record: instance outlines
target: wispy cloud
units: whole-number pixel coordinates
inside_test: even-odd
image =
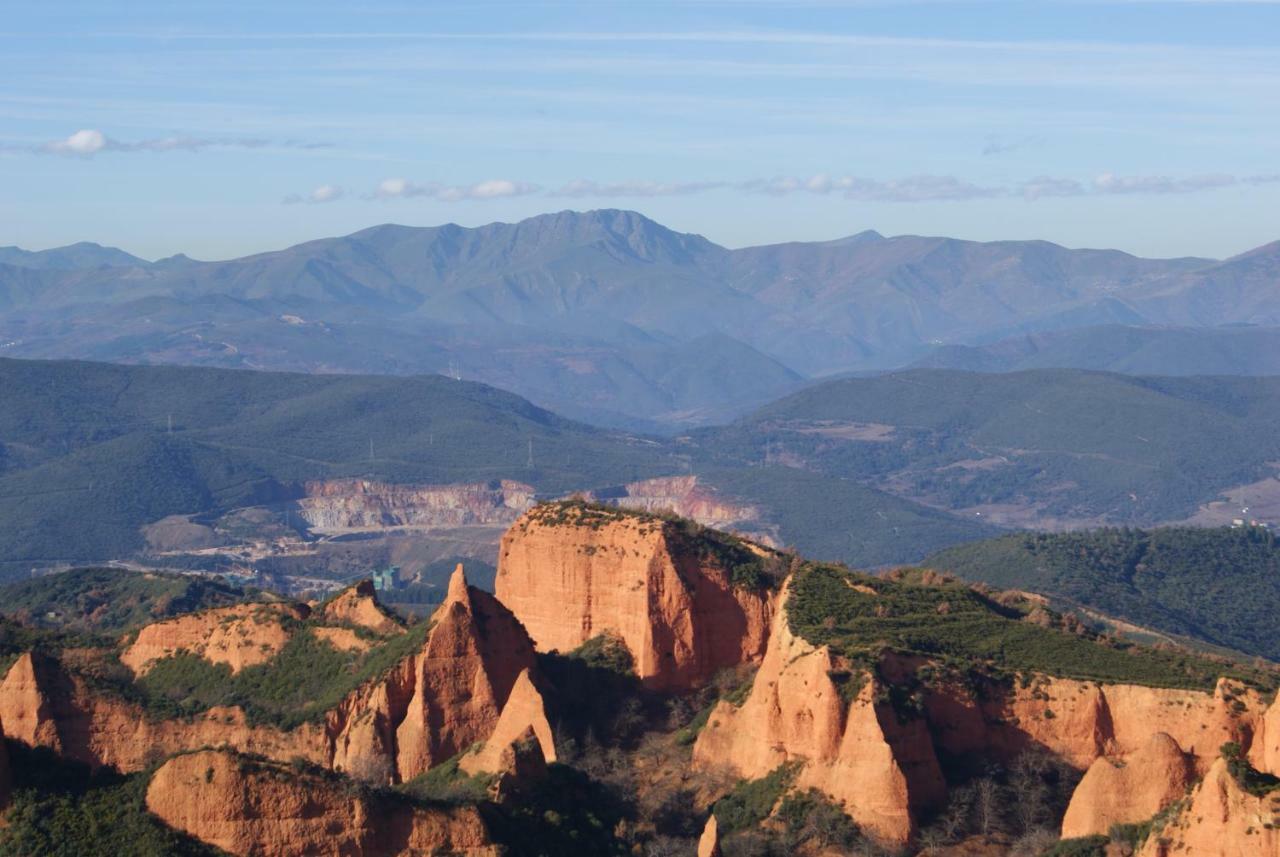
[[[728,183],[717,181],[676,181],[672,182],[641,180],[634,180],[611,182],[600,182],[584,179],[578,179],[569,182],[556,190],[549,192],[549,196],[568,197],[595,197],[600,198],[633,197],[637,198],[690,195],[726,187]]]
[[[290,194],[283,199],[283,204],[321,204],[336,201],[343,198],[346,194],[343,188],[330,184],[322,184],[306,194]]]
[[[879,179],[847,175],[782,176],[735,181],[713,180],[684,180],[680,181],[636,180],[599,181],[579,178],[547,190],[533,181],[493,179],[472,184],[421,183],[398,177],[385,179],[371,192],[359,195],[364,200],[383,200],[421,198],[449,201],[500,199],[538,194],[550,198],[649,198],[693,195],[716,191],[732,191],[779,196],[802,194],[837,196],[856,201],[894,203],[956,202],[1017,196],[1027,200],[1086,196],[1182,194],[1210,191],[1236,186],[1256,186],[1280,183],[1280,173],[1239,176],[1220,172],[1182,177],[1155,175],[1119,175],[1108,171],[1089,179],[1043,175],[1012,184],[985,184],[950,175],[923,174],[894,179]],[[339,184],[324,184],[305,194],[292,194],[283,199],[287,204],[332,202],[349,196]]]
[[[749,180],[738,185],[741,189],[773,195],[785,195],[794,193],[839,194],[849,199],[886,202],[914,202],[956,200],[967,200],[1000,196],[1007,192],[1002,188],[981,186],[952,176],[921,175],[892,180],[880,180],[850,176],[832,176],[821,174],[807,178],[789,177]]]
[[[539,191],[541,186],[528,182],[499,179],[491,179],[468,185],[448,185],[435,182],[420,184],[401,178],[388,178],[381,182],[368,198],[391,199],[425,197],[448,201],[496,199],[528,195]]]
[[[261,149],[273,146],[297,149],[309,149],[326,148],[328,144],[292,140],[278,141],[256,138],[210,138],[180,135],[124,141],[113,138],[98,129],[88,128],[79,130],[64,138],[39,144],[33,151],[40,153],[88,158],[102,153],[121,152],[147,152],[158,153],[178,151],[194,152],[211,148]]]

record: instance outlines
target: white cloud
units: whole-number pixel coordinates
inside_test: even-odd
[[[1027,199],[1033,201],[1041,198],[1052,197],[1066,197],[1082,195],[1087,192],[1087,187],[1078,180],[1067,178],[1057,178],[1049,176],[1039,176],[1023,182],[1019,188],[1020,194]]]
[[[88,157],[101,151],[109,145],[109,141],[101,131],[94,129],[83,129],[75,132],[63,140],[53,141],[44,145],[43,149],[47,152]]]
[[[63,139],[47,142],[33,149],[39,153],[86,157],[108,152],[146,152],[159,153],[177,151],[195,152],[212,147],[254,149],[275,146],[292,149],[312,149],[324,147],[328,144],[290,140],[276,142],[255,138],[203,138],[181,135],[126,141],[117,140],[96,129],[81,129]]]

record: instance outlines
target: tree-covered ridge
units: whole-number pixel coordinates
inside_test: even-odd
[[[1140,524],[1185,516],[1226,489],[1270,476],[1280,455],[1280,437],[1273,429],[1280,417],[1280,378],[1145,378],[1072,370],[1034,370],[997,375],[943,370],[913,370],[816,384],[769,405],[733,425],[699,432],[700,452],[715,464],[777,462],[833,477],[853,479],[944,508],[963,509],[988,504],[1015,504],[1047,517]]]
[[[1274,633],[1275,617],[1280,609],[1280,547],[1273,532],[1256,527],[1206,529],[1177,527],[1146,530],[1116,528],[1057,534],[1018,534],[954,547],[934,554],[924,562],[930,567],[951,571],[969,580],[1045,593],[1157,630],[1188,636],[1247,653],[1280,660],[1280,641]]]
[[[249,601],[276,597],[258,590],[236,586],[217,578],[136,571],[106,567],[76,569],[42,576],[0,587],[0,613],[17,618],[35,627],[60,629],[75,632],[115,635],[151,622],[182,614]]]
[[[1099,638],[1078,625],[1017,596],[987,594],[958,581],[928,572],[911,571],[884,578],[855,572],[836,565],[808,563],[794,575],[786,608],[789,622],[797,635],[816,645],[829,645],[833,652],[856,663],[866,663],[885,651],[926,656],[966,671],[976,669],[998,675],[1036,672],[1064,678],[1176,688],[1212,689],[1219,677],[1228,675],[1263,686],[1275,686],[1275,672],[1249,669],[1180,651],[1165,651]]]

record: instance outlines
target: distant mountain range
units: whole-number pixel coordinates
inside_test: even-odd
[[[0,355],[373,374],[453,373],[508,389],[566,415],[608,425],[647,429],[722,421],[825,375],[883,370],[925,359],[931,365],[1004,368],[1053,365],[1173,374],[1258,374],[1272,370],[1280,316],[1280,241],[1225,261],[1191,258],[1150,260],[1111,250],[1074,250],[1039,241],[977,242],[865,232],[842,240],[727,249],[696,235],[676,233],[632,211],[550,213],[513,224],[419,228],[387,225],[230,261],[202,262],[180,256],[149,263],[116,249],[84,244],[38,252],[0,247]],[[1225,325],[1257,325],[1247,337]]]

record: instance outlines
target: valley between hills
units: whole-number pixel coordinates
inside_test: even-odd
[[[1273,854],[1280,852],[1280,673],[1271,662],[1210,655],[1167,643],[1147,646],[1093,629],[1036,594],[967,583],[939,571],[906,567],[872,576],[679,518],[575,499],[537,504],[517,518],[500,540],[493,594],[470,585],[465,564],[453,569],[440,604],[420,618],[388,609],[369,580],[305,602],[196,576],[111,569],[72,570],[7,587],[0,632],[0,721],[5,733],[0,799],[8,808],[0,840],[2,854],[122,853],[154,855],[430,854],[949,855]],[[40,623],[52,602],[64,605],[60,621]]]

